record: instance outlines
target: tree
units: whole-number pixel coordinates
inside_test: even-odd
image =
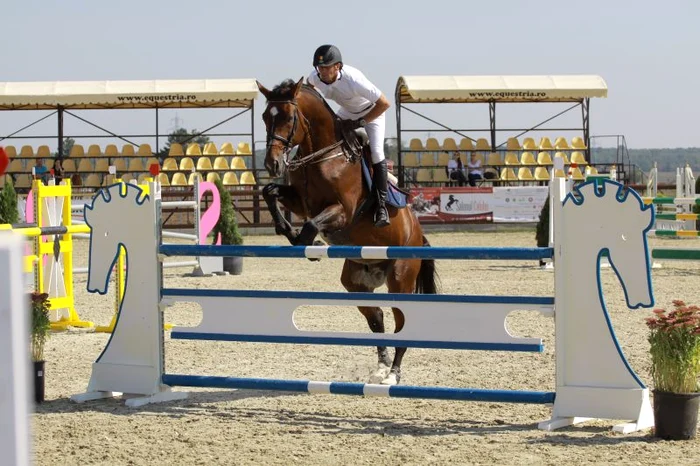
[[[196,129],[192,129],[190,133],[186,128],[179,128],[168,134],[168,141],[165,147],[157,154],[162,158],[167,157],[170,147],[174,143],[178,143],[182,145],[184,150],[189,143],[196,143],[201,146],[203,146],[211,141],[209,137],[205,135],[200,135]]]
[[[19,222],[19,215],[17,209],[17,195],[12,182],[11,177],[7,176],[7,180],[4,187],[0,192],[0,224],[13,224]]]
[[[69,156],[73,146],[75,145],[75,141],[73,138],[67,137],[65,139],[64,137],[63,147],[63,151],[61,155],[64,158],[70,157]],[[54,157],[58,158],[59,156],[58,151],[52,154]]]

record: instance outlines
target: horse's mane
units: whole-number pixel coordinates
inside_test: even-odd
[[[272,89],[267,97],[268,102],[292,100],[294,97],[294,91],[297,83],[291,79],[286,79]],[[303,82],[301,89],[314,97],[325,106],[329,113],[335,118],[336,114],[322,95],[313,86]]]

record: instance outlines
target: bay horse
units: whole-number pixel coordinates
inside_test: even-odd
[[[409,207],[398,209],[387,205],[392,223],[384,228],[374,228],[371,208],[360,212],[363,202],[372,195],[363,181],[361,162],[353,156],[344,138],[340,121],[323,97],[311,86],[303,84],[303,78],[296,82],[287,79],[270,91],[258,82],[258,87],[267,100],[267,106],[262,116],[267,132],[265,167],[272,178],[279,178],[287,171],[289,184],[270,183],[263,188],[263,195],[273,219],[276,233],[285,236],[292,245],[312,245],[318,233],[330,244],[365,246],[429,246],[418,221]],[[434,260],[408,259],[386,260],[348,260],[344,262],[341,281],[348,292],[371,292],[386,283],[390,293],[439,293]],[[399,384],[401,373],[401,362],[407,348],[396,348],[392,363],[386,347],[378,347],[378,369],[370,378],[370,383]],[[383,333],[385,329],[382,309],[378,307],[359,307],[373,333]],[[282,214],[277,202],[305,221],[300,231],[295,231]],[[395,333],[404,327],[404,316],[398,308],[392,308],[395,321]],[[298,146],[296,155],[290,159],[291,150]]]

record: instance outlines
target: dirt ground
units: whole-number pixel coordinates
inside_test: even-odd
[[[673,442],[654,440],[649,430],[628,435],[615,434],[610,430],[615,421],[595,421],[552,432],[537,431],[537,423],[550,417],[548,406],[532,405],[351,397],[240,390],[193,389],[188,400],[134,409],[125,407],[122,400],[100,400],[78,405],[68,401],[69,396],[86,390],[92,363],[108,341],[109,334],[73,330],[53,334],[47,345],[46,402],[38,406],[33,418],[35,464],[46,465],[64,464],[141,465],[170,464],[390,464],[700,464],[700,440]],[[374,348],[186,341],[172,340],[166,331],[166,371],[174,373],[366,382],[377,361]],[[554,390],[554,320],[530,312],[514,312],[507,321],[512,334],[541,337],[546,345],[544,353],[519,353],[409,349],[403,363],[403,384],[512,389]],[[342,260],[245,259],[243,276],[184,277],[188,269],[167,269],[165,282],[168,287],[342,291],[339,279]],[[438,267],[444,293],[552,296],[554,274],[540,269],[535,262],[440,261]],[[602,270],[607,305],[618,339],[629,361],[645,383],[651,385],[645,321],[651,310],[628,310],[614,271]],[[656,307],[670,307],[673,298],[700,304],[700,263],[666,262],[652,273]],[[429,233],[431,244],[438,246],[534,246],[534,231]],[[295,319],[300,328],[368,332],[364,319],[355,308],[307,308],[296,310]],[[113,310],[113,287],[107,296],[86,293],[86,275],[77,275],[75,284],[76,306],[81,318],[101,324],[109,323]],[[200,315],[196,305],[180,304],[166,311],[166,321],[179,325],[196,325]],[[700,248],[699,242],[653,239],[652,245]],[[75,266],[87,264],[87,243],[76,241]],[[246,244],[284,244],[279,237],[246,237]]]

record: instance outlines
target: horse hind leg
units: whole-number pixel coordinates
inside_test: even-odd
[[[341,281],[348,292],[371,292],[385,281],[385,275],[380,268],[376,269],[372,266],[368,266],[350,261],[345,261],[341,278]],[[388,350],[386,346],[377,346],[377,354],[378,360],[377,369],[370,375],[369,383],[381,383],[389,374],[391,369],[392,363]],[[372,333],[384,333],[385,329],[383,312],[380,307],[358,306],[359,310],[365,318]]]

